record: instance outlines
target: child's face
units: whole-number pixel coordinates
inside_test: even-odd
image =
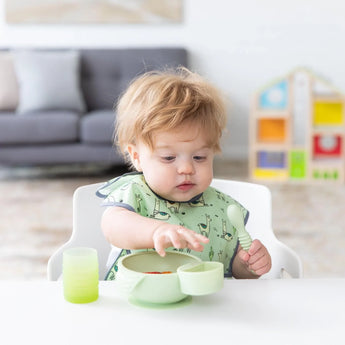
[[[213,149],[208,146],[206,134],[196,126],[190,125],[182,125],[178,129],[167,132],[158,132],[154,137],[154,147],[152,151],[146,144],[139,142],[136,146],[130,145],[128,150],[138,171],[142,171],[146,181],[152,190],[163,198],[173,201],[188,201],[197,195],[205,191],[212,181],[213,175],[213,163],[214,153]]]

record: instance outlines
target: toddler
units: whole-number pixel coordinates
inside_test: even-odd
[[[156,250],[159,255],[164,256],[166,249],[190,253],[199,257],[204,261],[218,261],[224,264],[225,277],[246,278],[257,278],[271,269],[271,258],[265,246],[258,240],[254,240],[248,252],[244,251],[239,244],[237,232],[228,219],[226,213],[228,205],[235,204],[239,206],[246,222],[249,212],[235,200],[210,186],[213,178],[213,158],[220,150],[220,139],[227,122],[224,102],[218,90],[198,75],[184,68],[179,68],[172,71],[157,71],[149,72],[135,79],[119,100],[115,133],[118,146],[135,171],[113,179],[108,182],[98,190],[97,194],[104,199],[103,205],[107,206],[102,218],[102,229],[106,238],[114,247],[108,261],[109,269],[106,280],[115,279],[119,257],[137,250]]]

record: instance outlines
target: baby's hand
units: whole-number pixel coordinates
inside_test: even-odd
[[[204,247],[201,243],[208,243],[209,239],[206,237],[182,226],[174,225],[166,223],[162,223],[153,233],[153,241],[154,247],[159,255],[165,256],[165,248],[172,247],[179,248],[188,248],[195,251],[203,251]]]
[[[247,253],[242,249],[239,250],[238,255],[241,261],[246,265],[248,270],[257,275],[260,276],[268,272],[271,268],[271,257],[266,248],[260,241],[256,239],[252,243]]]

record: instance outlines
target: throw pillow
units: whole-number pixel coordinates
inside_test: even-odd
[[[78,52],[72,51],[61,51],[57,52],[45,51],[22,51],[14,53],[15,68],[19,85],[19,105],[17,109],[18,113],[23,113],[34,110],[63,109],[74,110],[80,112],[84,111],[85,105],[80,87],[79,74],[79,56]]]
[[[8,110],[12,111],[16,109],[18,105],[19,92],[17,79],[14,67],[13,58],[10,52],[0,52],[0,111]]]

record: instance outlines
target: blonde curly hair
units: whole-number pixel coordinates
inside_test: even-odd
[[[148,72],[134,79],[118,101],[114,137],[115,143],[128,161],[127,148],[129,144],[135,144],[141,141],[153,150],[154,146],[153,137],[155,133],[173,130],[186,123],[199,126],[207,135],[210,147],[216,152],[221,152],[220,140],[227,121],[226,110],[224,100],[219,90],[218,90],[199,75],[183,67],[173,70],[155,71]]]

